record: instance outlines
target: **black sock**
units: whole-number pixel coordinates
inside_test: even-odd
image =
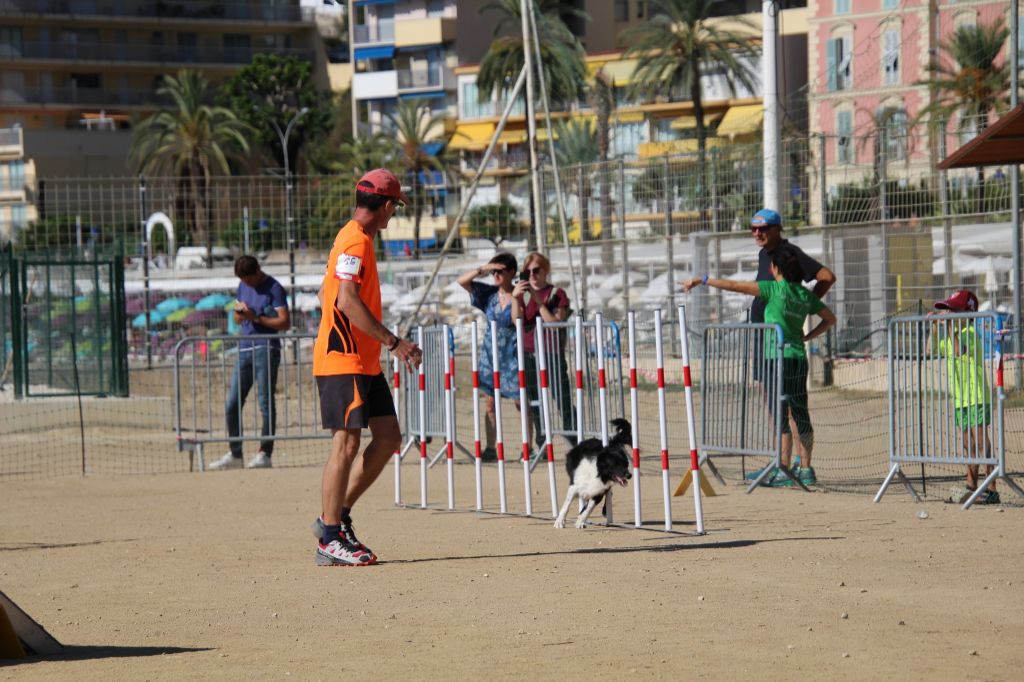
[[[340,525],[324,525],[323,535],[321,537],[321,544],[325,546],[329,544],[330,542],[339,538],[340,532]]]
[[[351,525],[351,517],[350,513],[351,511],[351,507],[341,507],[340,517],[341,521],[347,525]]]

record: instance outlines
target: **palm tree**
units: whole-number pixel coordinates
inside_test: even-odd
[[[230,174],[230,160],[239,158],[250,149],[245,135],[251,130],[228,109],[210,105],[214,95],[206,78],[197,72],[182,70],[174,77],[166,74],[157,94],[170,100],[170,105],[135,126],[128,162],[135,172],[143,174],[172,175],[188,185],[192,211],[186,211],[186,225],[190,227],[194,243],[206,245],[207,250],[207,266],[211,267],[212,230],[208,228],[206,200],[212,174]]]
[[[928,79],[917,83],[929,87],[933,101],[919,113],[918,119],[927,118],[934,125],[941,126],[940,134],[945,134],[945,122],[956,117],[959,132],[973,131],[980,134],[989,124],[990,115],[1004,108],[1009,101],[1010,73],[1007,61],[995,64],[1010,34],[1001,17],[987,25],[963,25],[948,38],[940,42],[939,56],[927,65]],[[983,211],[985,178],[983,166],[977,168],[977,211]]]
[[[568,103],[576,101],[581,93],[586,76],[585,53],[580,43],[564,23],[562,16],[571,16],[586,20],[587,15],[563,0],[528,0],[537,13],[536,20],[542,64],[534,64],[534,69],[542,68],[549,101]],[[481,12],[497,11],[501,14],[494,32],[495,38],[483,59],[477,77],[477,86],[480,100],[484,101],[495,95],[503,95],[510,91],[525,62],[521,29],[522,18],[520,0],[493,0],[481,8]]]
[[[426,198],[423,185],[420,181],[421,173],[428,171],[444,171],[447,165],[445,159],[437,154],[428,153],[427,145],[440,145],[447,142],[444,113],[433,113],[427,104],[418,100],[400,100],[394,114],[389,115],[397,136],[395,164],[402,168],[410,179],[411,191],[409,195],[414,220],[413,259],[419,259],[420,228],[423,207]]]
[[[631,79],[631,96],[651,98],[666,92],[688,92],[693,107],[696,125],[700,187],[698,192],[702,224],[707,224],[706,130],[701,77],[712,70],[721,74],[734,95],[738,85],[755,92],[759,78],[752,64],[758,52],[748,36],[718,27],[707,20],[722,0],[651,0],[650,20],[627,29],[621,36],[622,41],[630,46],[624,56],[638,60]],[[730,23],[751,26],[747,20],[733,16]]]

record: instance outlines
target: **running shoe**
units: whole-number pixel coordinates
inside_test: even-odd
[[[210,463],[207,467],[208,470],[221,470],[242,468],[243,464],[243,461],[241,457],[235,457],[230,451],[220,458]]]
[[[817,483],[816,474],[813,467],[800,467],[797,472],[800,482],[806,486],[810,485],[814,485]]]
[[[316,553],[316,565],[321,566],[363,566],[370,565],[375,562],[371,554],[354,546],[342,537],[331,541],[326,546],[319,541]]]
[[[344,537],[353,545],[357,548],[370,553],[375,562],[377,557],[368,547],[359,541],[355,534],[351,524],[346,524],[342,523],[340,533]],[[322,519],[319,515],[311,526],[312,534],[318,539],[322,539],[325,527]]]
[[[255,456],[247,463],[246,468],[252,469],[261,468],[272,468],[272,458],[261,450],[257,452]]]

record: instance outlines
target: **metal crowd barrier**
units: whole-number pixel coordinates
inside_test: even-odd
[[[802,489],[807,489],[791,471],[781,465],[782,406],[786,398],[783,392],[782,331],[778,325],[745,323],[741,324],[711,324],[703,332],[701,399],[701,424],[698,447],[701,464],[707,463],[713,475],[724,485],[724,480],[712,462],[711,454],[770,457],[772,465],[763,467],[746,491],[750,493],[778,468]]]
[[[916,500],[921,499],[903,472],[903,466],[910,463],[985,466],[993,468],[961,507],[966,510],[1000,477],[1020,496],[1024,493],[1005,473],[1004,402],[1001,345],[1002,333],[998,316],[993,313],[951,313],[941,315],[909,316],[892,319],[888,327],[889,459],[891,467],[874,500],[879,501],[894,478],[898,477]]]
[[[229,437],[226,421],[226,406],[241,343],[252,343],[254,337],[227,335],[185,337],[174,347],[174,425],[178,450],[190,453],[190,468],[194,467],[197,459],[199,471],[205,469],[205,447],[215,443],[304,440],[332,438],[330,432],[322,429],[317,387],[312,372],[312,348],[316,334],[260,335],[259,341],[278,339],[281,345],[280,359],[271,411],[276,427],[271,435],[260,436],[262,417],[259,406],[258,386],[255,379],[244,404],[238,411],[239,436]],[[267,363],[262,369],[269,370],[270,354],[260,353],[261,361]]]
[[[625,398],[627,389],[624,381],[622,344],[619,326],[615,322],[604,320],[599,314],[592,321],[577,317],[561,322],[542,324],[545,331],[543,353],[547,361],[550,397],[551,434],[571,438],[606,438],[609,419],[626,416]],[[602,420],[599,400],[603,388],[607,402],[608,419]],[[538,363],[532,376],[527,379],[541,386],[540,368]],[[533,467],[544,454],[542,450],[534,453]],[[603,387],[601,379],[602,360],[606,377]]]

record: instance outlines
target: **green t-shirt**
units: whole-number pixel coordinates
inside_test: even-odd
[[[759,281],[760,299],[765,302],[765,324],[779,324],[783,332],[783,358],[807,358],[802,338],[804,322],[809,314],[817,313],[824,308],[824,304],[810,291],[800,284],[783,281]],[[765,355],[770,358],[774,356],[774,345],[770,336],[766,340]]]
[[[932,337],[939,353],[946,358],[948,380],[953,394],[955,407],[959,408],[986,404],[991,402],[983,351],[983,345],[975,328],[972,324],[959,329],[959,354],[956,353],[953,339],[949,337],[940,337],[941,331]]]

